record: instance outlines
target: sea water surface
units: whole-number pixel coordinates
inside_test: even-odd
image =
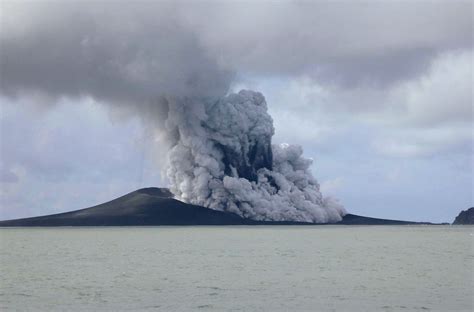
[[[10,228],[0,228],[0,311],[189,311],[400,311],[473,311],[473,233],[474,227],[460,226],[218,226],[210,227]]]

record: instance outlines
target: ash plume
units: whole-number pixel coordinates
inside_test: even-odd
[[[261,220],[283,221],[287,220],[320,223],[340,221],[345,213],[344,208],[337,202],[329,198],[324,198],[319,190],[319,185],[310,172],[311,160],[302,156],[302,147],[286,144],[272,145],[271,139],[274,133],[273,121],[267,110],[267,104],[261,93],[243,90],[237,94],[233,94],[217,99],[191,99],[166,101],[169,107],[166,129],[173,136],[169,155],[169,164],[167,171],[172,193],[178,198],[184,201],[218,210],[229,211],[250,219]]]

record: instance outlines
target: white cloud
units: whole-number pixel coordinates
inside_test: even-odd
[[[438,154],[455,153],[461,152],[466,153],[473,152],[468,148],[473,145],[472,126],[467,125],[463,127],[446,127],[446,126],[431,128],[421,128],[395,129],[391,129],[387,131],[376,134],[372,144],[376,151],[384,155],[399,157],[406,157],[429,156]]]
[[[381,123],[401,123],[408,126],[421,127],[435,127],[453,124],[471,122],[473,110],[473,52],[468,50],[462,50],[442,54],[434,60],[428,72],[415,79],[409,80],[404,82],[392,90],[391,96],[388,100],[390,106],[400,106],[398,114],[391,115],[387,114],[386,119]]]
[[[373,114],[371,121],[386,129],[377,134],[374,145],[378,151],[387,155],[400,156],[422,156],[458,150],[461,146],[467,147],[473,144],[473,80],[472,76],[473,56],[472,50],[444,54],[435,59],[428,73],[417,79],[405,82],[390,93],[391,97],[387,99],[388,105],[387,109],[380,114]]]
[[[248,81],[240,86],[248,86],[263,90],[267,97],[276,124],[277,138],[289,138],[301,143],[308,142],[315,144],[329,140],[343,131],[350,140],[351,129],[366,127],[372,128],[372,145],[380,154],[401,157],[426,156],[453,151],[457,152],[464,146],[472,145],[473,121],[473,80],[472,76],[473,52],[469,50],[457,50],[441,54],[434,59],[428,70],[419,77],[403,81],[387,89],[367,86],[351,88],[344,88],[334,85],[323,85],[310,78],[287,79],[265,84]]]

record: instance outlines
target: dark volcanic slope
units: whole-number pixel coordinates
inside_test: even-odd
[[[347,225],[399,225],[422,224],[430,224],[432,223],[424,222],[418,222],[406,221],[396,220],[382,219],[367,217],[356,215],[350,214],[348,214],[344,216],[342,221],[341,221],[336,224]]]
[[[145,188],[131,193],[106,203],[85,209],[52,215],[5,221],[0,221],[0,226],[116,226],[139,225],[220,225],[243,224],[243,219],[236,215],[213,210],[198,206],[187,204],[171,198],[171,194],[167,189],[151,188]]]
[[[455,225],[463,225],[474,224],[474,207],[472,207],[464,211],[461,211],[457,217],[455,219],[453,223]]]
[[[0,226],[129,226],[156,225],[312,225],[311,223],[291,222],[262,222],[244,219],[237,215],[230,213],[212,210],[204,207],[187,204],[172,198],[172,194],[167,189],[159,188],[144,188],[131,193],[106,203],[89,208],[63,213],[45,216],[4,221],[0,221]],[[415,224],[415,222],[400,221],[371,218],[348,214],[337,224],[350,225],[394,225]]]

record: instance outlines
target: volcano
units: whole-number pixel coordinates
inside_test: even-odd
[[[32,227],[67,226],[166,226],[213,225],[314,225],[318,223],[312,223],[289,221],[259,221],[243,218],[238,215],[229,212],[219,211],[195,205],[188,204],[175,199],[168,189],[151,187],[140,189],[108,202],[92,207],[74,211],[50,215],[12,220],[0,221],[0,226],[5,227],[25,226]],[[354,225],[396,225],[419,224],[429,224],[424,223],[405,221],[381,219],[366,217],[350,214],[346,214],[340,222],[329,224]]]

